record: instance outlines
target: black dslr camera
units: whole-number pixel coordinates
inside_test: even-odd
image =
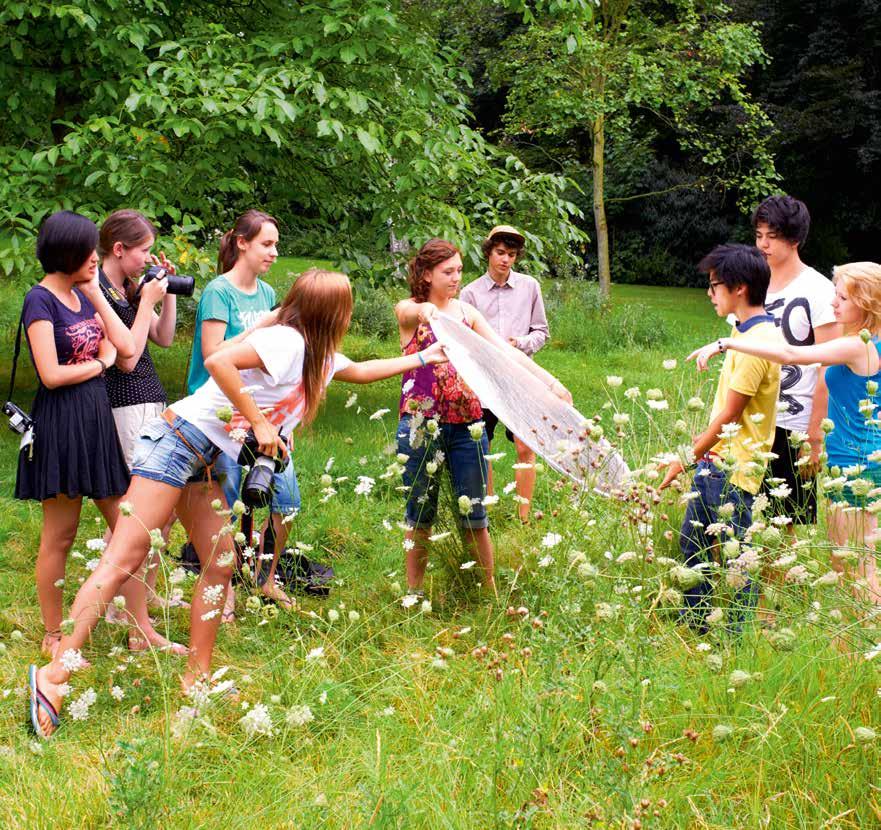
[[[260,453],[254,431],[249,429],[237,461],[239,465],[250,467],[242,488],[241,498],[246,507],[253,509],[270,506],[273,493],[273,474],[284,471],[286,461],[280,457],[273,458]],[[283,441],[285,436],[280,435]]]
[[[23,435],[34,426],[34,421],[27,413],[10,400],[3,404],[3,412],[9,419],[9,428],[14,432]]]
[[[195,286],[195,278],[191,276],[180,274],[172,274],[168,272],[162,267],[157,265],[153,265],[147,269],[142,278],[139,285],[139,290],[143,285],[152,280],[167,277],[167,293],[177,295],[189,297],[193,295]]]

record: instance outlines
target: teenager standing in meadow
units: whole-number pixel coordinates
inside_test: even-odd
[[[63,636],[53,661],[41,668],[29,667],[31,725],[39,736],[48,737],[58,727],[63,685],[83,662],[80,651],[103,612],[130,574],[136,573],[157,541],[151,528],[161,527],[175,511],[196,549],[202,568],[192,599],[189,663],[181,682],[186,692],[209,675],[223,600],[232,572],[235,554],[231,534],[223,531],[225,520],[212,505],[222,494],[211,470],[220,452],[236,459],[241,446],[235,431],[253,429],[261,454],[272,457],[289,452],[279,433],[289,436],[299,424],[313,421],[332,377],[354,383],[368,383],[446,359],[438,345],[400,357],[354,363],[336,351],[348,327],[352,308],[351,286],[345,275],[313,269],[302,274],[294,283],[272,324],[256,328],[240,341],[226,343],[205,360],[211,378],[192,395],[176,403],[144,428],[134,454],[132,480],[111,540],[95,570],[82,586],[71,609],[73,631]],[[217,410],[232,405],[232,419],[227,423],[217,418]]]
[[[148,341],[165,348],[172,344],[176,326],[176,296],[167,292],[167,277],[153,279],[141,285],[139,281],[149,263],[159,265],[172,275],[175,267],[162,254],[161,259],[150,253],[158,231],[142,214],[133,210],[119,210],[107,217],[100,227],[98,249],[101,262],[99,277],[102,292],[116,314],[132,332],[136,353],[129,359],[118,358],[116,365],[107,369],[105,380],[117,433],[127,465],[131,468],[133,451],[142,427],[164,410],[167,398],[150,353]],[[154,630],[147,611],[147,592],[154,606],[161,607],[164,603],[155,591],[158,568],[158,558],[147,563],[146,573],[134,578],[129,586],[125,615],[115,610],[115,605],[108,608],[108,622],[132,620],[133,627],[129,635],[129,648],[137,652],[152,646],[169,649],[179,654],[186,654],[186,647],[168,641]],[[162,530],[167,542],[170,524]],[[160,304],[160,314],[155,313],[155,306]]]
[[[823,343],[841,335],[840,325],[836,322],[832,306],[835,291],[830,280],[801,261],[800,250],[809,235],[810,216],[804,203],[790,196],[773,196],[763,201],[753,215],[756,245],[771,269],[771,279],[765,302],[765,311],[772,315],[785,341],[794,347]],[[820,425],[827,412],[828,395],[822,368],[816,365],[787,364],[781,367],[781,382],[775,434],[772,450],[776,457],[770,460],[764,489],[776,489],[782,481],[791,493],[782,499],[782,512],[793,521],[788,526],[794,540],[796,524],[812,524],[816,522],[817,508],[816,480],[823,437]]]
[[[275,289],[262,279],[278,257],[279,234],[276,220],[264,212],[252,209],[239,216],[233,226],[221,239],[218,256],[218,276],[206,286],[199,301],[188,381],[188,391],[191,395],[209,379],[205,361],[227,341],[234,340],[259,323],[276,305]],[[293,460],[289,459],[284,471],[275,475],[270,518],[273,524],[275,544],[268,573],[260,563],[257,573],[263,595],[289,608],[293,603],[274,579],[278,557],[286,541],[289,526],[282,520],[300,508],[300,496]],[[243,469],[234,458],[219,456],[216,468],[221,480],[225,500],[230,508],[239,497]],[[223,613],[223,622],[232,622],[235,618],[235,593],[231,585]]]
[[[826,439],[828,462],[836,477],[838,495],[829,510],[828,531],[830,541],[840,550],[852,542],[862,552],[857,567],[859,575],[867,581],[870,601],[881,605],[881,590],[872,538],[877,528],[876,513],[867,509],[871,491],[881,486],[881,427],[878,410],[878,393],[881,382],[881,264],[865,262],[845,264],[834,269],[835,296],[833,302],[835,318],[845,335],[825,343],[808,346],[762,343],[732,338],[723,338],[694,352],[690,357],[696,359],[699,369],[705,369],[710,358],[719,352],[730,350],[779,363],[803,366],[814,364],[826,365],[826,381],[829,391],[830,431]],[[839,571],[844,570],[844,563],[833,553],[832,564]]]
[[[731,351],[726,357],[715,395],[708,427],[693,440],[692,460],[670,462],[660,488],[664,489],[686,469],[694,470],[690,496],[678,539],[685,564],[692,569],[711,563],[719,538],[708,533],[709,526],[720,523],[733,529],[735,539],[742,539],[752,522],[752,503],[762,484],[766,463],[765,456],[772,444],[780,375],[780,367],[769,359]],[[756,248],[735,244],[716,246],[697,267],[709,276],[708,295],[718,316],[725,318],[733,314],[738,321],[726,343],[775,344],[780,341],[773,318],[763,309],[770,276],[770,267]],[[704,577],[683,591],[690,624],[703,629],[712,594],[712,583]],[[745,609],[756,604],[756,588],[744,572],[736,594],[735,617],[742,617]]]
[[[36,253],[45,274],[39,284],[30,289],[23,303],[22,322],[39,386],[30,412],[35,422],[33,441],[19,453],[15,498],[40,501],[43,517],[36,567],[37,590],[45,631],[41,649],[46,656],[55,656],[61,636],[63,587],[67,557],[76,536],[84,496],[93,499],[111,529],[116,522],[118,499],[128,488],[129,472],[116,433],[103,375],[118,357],[126,360],[135,354],[132,334],[111,308],[100,289],[98,277],[98,228],[88,218],[69,211],[60,211],[45,219],[37,237]]]
[[[443,466],[448,466],[467,545],[474,549],[483,572],[482,583],[487,590],[494,590],[494,549],[489,533],[486,507],[488,443],[482,420],[483,411],[480,402],[449,362],[439,366],[421,365],[404,374],[399,408],[398,453],[407,456],[403,480],[409,491],[406,509],[407,530],[405,536],[407,582],[410,593],[421,593],[428,554],[427,547],[436,515],[440,474]],[[476,308],[455,298],[461,283],[463,266],[460,250],[447,240],[430,239],[409,263],[408,281],[412,296],[396,305],[401,346],[405,354],[414,354],[437,342],[429,323],[438,311],[460,320],[543,381],[557,395],[571,404],[571,396],[562,384],[518,350],[501,338]]]
[[[508,343],[530,357],[537,353],[547,341],[549,332],[540,285],[534,278],[514,271],[513,266],[522,253],[525,241],[524,235],[511,226],[501,225],[493,228],[484,241],[482,250],[487,260],[487,270],[483,276],[466,286],[461,293],[462,301],[475,307],[485,318],[491,327]],[[515,469],[516,492],[519,497],[518,511],[521,521],[528,522],[535,485],[535,453],[506,427],[506,437],[515,444],[518,465]],[[490,446],[499,420],[490,410],[484,409],[482,414]],[[489,470],[488,491],[492,493],[492,466]]]

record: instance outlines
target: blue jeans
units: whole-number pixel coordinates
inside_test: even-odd
[[[288,463],[282,473],[276,473],[273,477],[273,491],[271,512],[280,515],[287,515],[300,508],[301,499],[296,476],[291,456]],[[232,458],[224,453],[220,453],[215,464],[215,469],[226,501],[229,508],[240,496],[242,472],[242,467],[235,462]]]
[[[182,489],[188,482],[204,480],[206,465],[210,465],[221,452],[196,426],[176,415],[172,426],[162,417],[155,418],[142,427],[132,455],[132,475],[157,481]]]
[[[706,526],[721,521],[732,528],[737,539],[742,539],[752,522],[752,507],[754,496],[731,484],[725,473],[709,461],[700,460],[692,484],[692,491],[700,494],[689,501],[680,532],[680,548],[685,564],[690,567],[713,562],[712,550],[719,545],[720,537],[707,535]],[[709,610],[713,584],[706,576],[706,571],[701,568],[704,580],[683,592],[686,607],[683,612],[689,623],[701,630],[706,629],[705,618]],[[745,586],[736,591],[735,605],[729,617],[734,627],[739,627],[749,610],[755,606],[757,599],[757,585],[748,578]],[[735,507],[731,518],[719,518],[718,507],[730,502]]]
[[[397,451],[408,456],[403,477],[404,485],[409,488],[406,510],[406,521],[415,528],[430,528],[436,519],[440,479],[445,467],[449,467],[455,500],[466,495],[471,501],[471,512],[464,516],[456,503],[454,508],[461,527],[468,529],[479,529],[489,527],[486,509],[481,500],[486,496],[488,442],[485,432],[478,441],[470,437],[467,424],[451,423],[440,423],[438,432],[433,438],[422,428],[424,439],[420,446],[413,448],[410,443],[411,415],[403,415],[400,420],[397,433]],[[445,457],[434,475],[429,475],[425,465],[433,461],[439,450]]]

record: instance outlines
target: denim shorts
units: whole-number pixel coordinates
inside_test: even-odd
[[[412,416],[404,415],[400,420],[397,433],[397,451],[409,457],[404,465],[403,482],[409,489],[406,507],[406,521],[415,528],[430,528],[436,520],[439,490],[444,469],[449,469],[454,501],[453,509],[462,528],[479,529],[489,527],[486,508],[482,501],[486,494],[488,441],[485,432],[475,441],[469,434],[469,424],[440,423],[438,432],[433,438],[422,428],[423,442],[417,447],[411,446],[410,435]],[[434,475],[429,475],[425,465],[434,461],[438,452],[443,452],[443,459]],[[468,515],[463,515],[457,502],[462,495],[471,499],[471,509]]]
[[[271,512],[285,516],[300,508],[301,499],[296,475],[291,457],[283,471],[274,475],[272,480],[273,492]],[[234,501],[240,498],[242,473],[242,467],[226,454],[221,452],[214,465],[227,504],[231,507]]]
[[[220,451],[196,426],[176,415],[173,424],[169,424],[163,417],[154,418],[142,427],[132,455],[132,475],[157,481],[182,489],[188,483],[204,480],[206,476],[206,464],[211,466]]]

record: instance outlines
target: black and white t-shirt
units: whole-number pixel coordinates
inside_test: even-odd
[[[813,268],[806,268],[780,292],[768,292],[765,303],[765,310],[773,316],[784,338],[789,344],[797,346],[811,345],[815,343],[814,329],[835,321],[831,303],[834,297],[834,287],[832,282]],[[819,374],[819,364],[799,366],[784,364],[781,368],[781,380],[779,400],[787,408],[779,407],[777,425],[787,430],[807,431],[812,409],[813,397]]]
[[[108,367],[105,377],[108,396],[112,409],[147,403],[164,403],[167,399],[164,389],[158,376],[148,346],[144,350],[132,372],[123,372],[117,366]],[[102,290],[113,310],[130,330],[133,326],[138,307],[129,303],[124,295],[115,288],[103,272],[100,272],[100,282]]]

